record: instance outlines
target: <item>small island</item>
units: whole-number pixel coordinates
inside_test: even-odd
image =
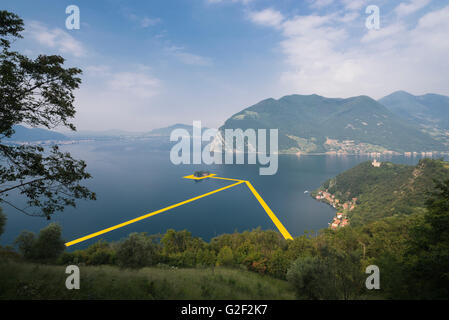
[[[198,178],[202,177],[206,177],[206,176],[210,175],[210,172],[208,171],[195,171],[193,175]]]

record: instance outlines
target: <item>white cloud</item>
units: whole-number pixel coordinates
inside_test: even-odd
[[[280,12],[270,8],[269,8],[259,11],[254,11],[249,13],[249,19],[254,23],[266,26],[279,27],[283,21],[284,19],[283,15]]]
[[[149,72],[151,68],[147,66],[138,64],[134,66],[129,66],[126,68],[134,71],[116,72],[111,66],[105,65],[90,65],[83,68],[88,79],[87,81],[99,87],[101,91],[108,93],[110,95],[114,95],[118,94],[123,97],[129,96],[130,101],[134,98],[149,98],[158,94],[160,87],[160,80],[151,75]]]
[[[91,65],[84,68],[84,72],[90,76],[92,76],[99,77],[97,76],[103,77],[111,74],[110,69],[110,67],[106,65]]]
[[[157,94],[157,90],[160,84],[158,79],[155,78],[143,73],[129,72],[122,72],[113,74],[111,78],[107,83],[108,87],[115,92],[120,92],[126,94],[130,94],[135,96],[139,98],[149,98]]]
[[[47,27],[43,24],[39,22],[35,21],[31,21],[27,26],[25,33],[32,39],[45,46],[56,50],[61,53],[70,54],[76,57],[86,56],[86,50],[80,41],[76,40],[72,35],[62,29],[58,28],[51,29]]]
[[[205,66],[210,66],[214,63],[213,62],[211,58],[205,57],[187,52],[181,47],[171,46],[166,48],[167,51],[181,62],[188,65]]]
[[[161,21],[159,18],[152,18],[144,17],[140,22],[141,26],[144,28],[155,25]]]
[[[382,26],[380,30],[366,30],[362,36],[353,33],[352,26],[342,22],[342,15],[348,14],[351,10],[325,15],[295,16],[274,27],[279,28],[284,39],[280,42],[280,49],[285,57],[285,68],[281,76],[282,95],[294,92],[305,94],[317,93],[322,95],[344,97],[364,94],[378,98],[399,89],[408,90],[415,93],[438,92],[449,95],[449,83],[446,78],[449,73],[449,43],[446,38],[449,33],[449,6],[425,14],[414,24],[408,25],[398,20]],[[364,21],[361,21],[361,28],[364,28]]]
[[[127,18],[139,24],[140,27],[145,28],[156,25],[157,24],[161,22],[161,19],[159,18],[151,18],[147,16],[141,17],[133,13],[128,13],[126,14],[125,14]]]
[[[211,4],[226,3],[238,3],[247,4],[255,0],[206,0],[206,2]]]
[[[328,6],[334,2],[334,0],[309,0],[311,9],[312,8],[316,8],[319,9]]]
[[[423,8],[429,4],[431,0],[412,0],[408,2],[403,2],[398,5],[395,9],[395,11],[398,15],[399,16],[405,16],[413,13]]]
[[[118,65],[110,65],[101,64],[97,65],[91,65],[81,68],[84,70],[81,88],[75,92],[76,96],[75,100],[77,113],[76,124],[80,130],[87,129],[100,130],[114,128],[122,128],[130,130],[145,130],[153,125],[151,121],[159,121],[154,110],[158,107],[156,103],[164,89],[162,81],[155,77],[148,66],[140,65],[122,65],[118,71]]]
[[[345,9],[350,10],[359,10],[369,2],[366,0],[342,0],[343,6],[344,4]]]
[[[348,23],[353,21],[360,17],[360,14],[358,12],[352,11],[347,13],[342,17],[338,20],[344,23]]]
[[[361,41],[364,42],[377,41],[381,39],[383,39],[394,36],[398,36],[402,34],[407,31],[405,25],[401,23],[397,23],[381,28],[378,30],[372,29],[374,30],[370,30],[362,37]]]

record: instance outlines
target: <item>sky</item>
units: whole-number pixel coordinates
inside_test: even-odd
[[[93,1],[35,0],[2,0],[0,9],[17,13],[25,22],[24,38],[15,42],[13,48],[31,57],[41,54],[58,54],[66,58],[66,66],[82,68],[82,86],[75,92],[77,113],[74,122],[79,131],[116,129],[130,131],[145,131],[178,123],[191,123],[195,120],[202,121],[203,126],[218,127],[229,117],[245,108],[270,97],[277,99],[288,94],[317,94],[329,97],[347,97],[365,95],[378,99],[397,90],[404,90],[416,95],[431,93],[449,95],[449,0],[274,0],[187,0],[145,1],[99,0]],[[70,5],[77,5],[80,11],[80,29],[66,29],[66,8]],[[368,28],[365,23],[373,11],[366,11],[369,5],[378,6],[380,20],[379,29]]]

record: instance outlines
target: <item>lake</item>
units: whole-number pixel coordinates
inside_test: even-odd
[[[221,177],[249,180],[293,237],[301,235],[307,230],[314,231],[327,227],[335,213],[334,209],[313,199],[306,191],[312,191],[326,180],[364,161],[370,160],[369,156],[341,156],[319,155],[298,156],[292,155],[280,155],[278,173],[272,176],[260,176],[258,165],[173,165],[169,159],[169,152],[146,141],[121,141],[83,142],[61,147],[76,157],[86,160],[90,174],[94,177],[84,184],[97,194],[98,201],[78,201],[76,208],[68,208],[63,212],[54,213],[51,222],[58,222],[62,226],[64,240],[69,241],[140,216],[233,183],[229,181],[209,179],[198,182],[181,177],[192,174],[196,170],[207,170]],[[229,233],[257,228],[278,230],[245,184],[242,184],[187,204],[70,247],[71,250],[82,248],[101,239],[112,241],[126,237],[130,232],[164,233],[167,229],[188,230],[195,236],[208,240],[223,233]],[[3,209],[8,218],[5,232],[0,239],[2,245],[12,244],[19,233],[23,230],[37,232],[50,222],[42,218],[30,217],[4,204]],[[401,156],[388,156],[380,160],[406,164],[416,164],[419,159]],[[23,207],[23,200],[12,197],[10,201]]]

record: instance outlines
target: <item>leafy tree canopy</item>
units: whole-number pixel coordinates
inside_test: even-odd
[[[41,126],[50,129],[60,126],[65,126],[75,131],[75,127],[70,121],[75,115],[73,91],[79,87],[81,80],[78,76],[82,71],[77,68],[64,68],[65,59],[57,55],[40,55],[34,60],[10,49],[12,41],[22,37],[21,33],[24,29],[24,23],[16,14],[6,11],[0,11],[0,198],[0,202],[4,202],[29,215],[50,217],[54,212],[63,210],[65,206],[75,206],[75,199],[95,199],[95,194],[79,184],[80,181],[91,177],[86,171],[85,161],[73,159],[69,153],[63,153],[56,145],[46,151],[42,146],[16,145],[11,145],[4,142],[5,138],[11,137],[14,133],[14,125],[21,124],[26,124],[33,127]],[[29,212],[14,205],[7,200],[9,193],[18,192],[26,197],[29,207],[38,208],[37,212]]]

